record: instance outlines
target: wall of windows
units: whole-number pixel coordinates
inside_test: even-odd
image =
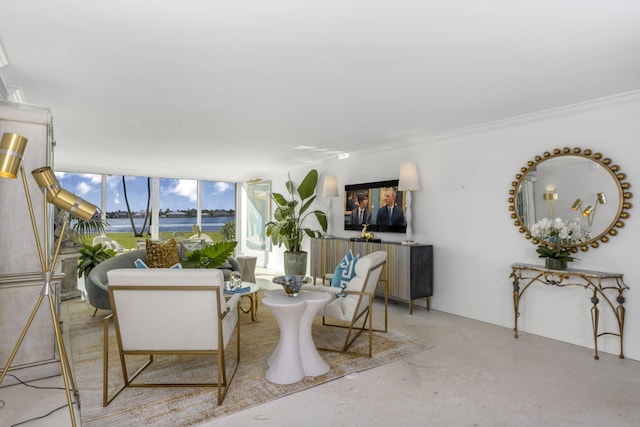
[[[236,206],[236,183],[169,178],[151,178],[139,176],[122,176],[116,175],[55,172],[62,186],[88,201],[100,207],[100,214],[107,222],[107,236],[118,241],[128,249],[135,247],[136,241],[148,238],[164,240],[174,236],[188,238],[199,231],[210,236],[215,241],[222,240],[221,233],[222,228],[232,226],[235,232]]]

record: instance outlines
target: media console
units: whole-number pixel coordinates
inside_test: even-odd
[[[430,299],[433,294],[433,246],[420,244],[412,245],[404,245],[394,242],[384,242],[377,239],[372,240],[337,238],[312,238],[311,242],[310,255],[310,275],[315,278],[324,278],[326,273],[333,273],[338,263],[350,249],[361,257],[376,251],[385,251],[387,255],[387,262],[382,274],[381,281],[388,287],[389,297],[395,300],[405,301],[409,303],[410,314],[412,314],[414,300],[426,297],[426,308],[430,311]],[[377,295],[384,295],[384,290],[379,290]]]

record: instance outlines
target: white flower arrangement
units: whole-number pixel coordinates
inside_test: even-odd
[[[533,237],[558,245],[577,245],[587,240],[588,234],[588,229],[583,221],[576,219],[565,221],[560,218],[553,219],[543,218],[534,224],[530,230]]]
[[[553,220],[547,218],[543,218],[532,226],[531,231],[532,236],[540,239],[543,243],[538,246],[537,252],[540,258],[552,258],[561,260],[567,262],[573,261],[575,258],[571,256],[571,250],[567,246],[577,245],[587,240],[589,236],[589,232],[588,228],[584,222],[576,219],[565,222],[560,217]]]

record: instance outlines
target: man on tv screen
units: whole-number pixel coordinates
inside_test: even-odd
[[[368,195],[360,193],[357,197],[357,207],[352,210],[351,219],[351,223],[358,225],[366,224],[370,224],[371,220],[371,214],[368,206],[369,202]]]
[[[401,208],[396,205],[396,191],[391,187],[383,189],[384,200],[385,204],[379,208],[376,220],[376,224],[380,226],[402,226],[405,222],[403,213]]]

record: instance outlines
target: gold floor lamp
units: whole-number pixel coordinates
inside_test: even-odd
[[[0,142],[0,178],[16,178],[19,170],[22,180],[29,213],[42,272],[44,283],[42,290],[35,306],[0,376],[0,385],[4,379],[33,321],[44,298],[48,299],[55,337],[59,352],[63,378],[72,425],[76,426],[75,417],[71,395],[72,390],[79,406],[78,392],[71,371],[69,361],[64,344],[53,296],[55,292],[51,285],[51,280],[62,240],[60,238],[51,257],[49,253],[49,242],[47,212],[47,203],[50,203],[65,211],[64,221],[60,233],[62,237],[68,224],[68,215],[72,214],[84,220],[90,220],[98,208],[61,187],[51,167],[42,167],[32,171],[32,175],[44,194],[43,202],[44,212],[44,246],[41,243],[35,219],[31,197],[22,162],[23,155],[27,144],[27,139],[19,135],[11,133],[4,133]]]

